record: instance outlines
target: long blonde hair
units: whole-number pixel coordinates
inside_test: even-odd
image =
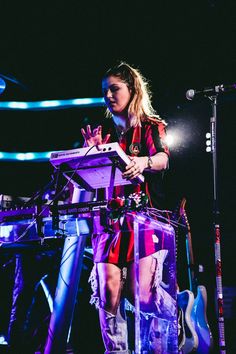
[[[132,67],[127,63],[122,61],[117,65],[111,68],[107,71],[103,77],[104,79],[110,76],[114,76],[117,77],[125,83],[132,93],[131,98],[128,109],[128,115],[130,122],[131,127],[141,126],[141,122],[145,120],[149,117],[153,117],[160,121],[165,122],[158,116],[151,103],[152,94],[148,83],[139,70]],[[106,113],[107,118],[112,116],[111,112],[107,108]]]

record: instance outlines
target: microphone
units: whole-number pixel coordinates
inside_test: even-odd
[[[190,100],[194,99],[195,96],[201,95],[205,96],[209,96],[224,92],[228,92],[231,91],[236,90],[236,84],[226,85],[222,84],[213,87],[205,88],[201,90],[198,91],[193,89],[189,89],[186,93],[186,97],[189,101]]]

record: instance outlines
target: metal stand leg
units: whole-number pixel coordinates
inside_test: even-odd
[[[220,354],[226,354],[226,347],[225,334],[224,319],[223,298],[222,275],[221,247],[220,215],[219,205],[218,190],[218,179],[217,158],[218,160],[217,151],[217,103],[217,93],[216,95],[209,97],[211,101],[212,107],[212,111],[213,115],[210,120],[211,136],[212,165],[213,169],[213,215],[214,219],[213,222],[214,232],[215,254],[215,260],[216,282],[216,303],[218,324],[219,340],[219,348]]]
[[[53,310],[50,321],[47,340],[45,348],[44,354],[64,354],[66,350],[67,339],[70,326],[72,321],[75,303],[82,267],[84,250],[86,241],[86,235],[80,236],[72,236],[66,237],[61,261],[57,286],[54,299]]]

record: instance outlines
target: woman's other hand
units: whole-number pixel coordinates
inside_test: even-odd
[[[148,158],[147,156],[139,157],[135,157],[129,156],[129,157],[131,161],[126,167],[126,171],[123,173],[123,177],[130,180],[137,177],[138,175],[142,174],[145,168],[147,168],[147,162]]]

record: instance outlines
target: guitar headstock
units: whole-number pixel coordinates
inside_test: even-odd
[[[176,207],[173,213],[172,214],[172,220],[178,223],[182,220],[182,218],[186,216],[185,209],[186,202],[186,198],[183,197],[179,202]],[[184,225],[186,225],[185,223]]]
[[[190,226],[187,216],[185,207],[186,205],[186,199],[187,198],[183,197],[180,203],[179,212],[179,214],[185,225],[188,229],[189,230],[190,230]]]

